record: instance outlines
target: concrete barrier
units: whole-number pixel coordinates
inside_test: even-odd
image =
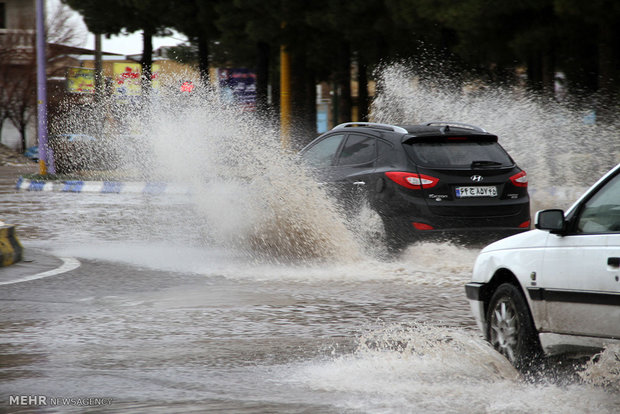
[[[0,221],[0,251],[1,257],[0,266],[8,266],[13,264],[22,260],[23,248],[17,237],[15,226],[5,224]]]
[[[33,180],[20,177],[16,185],[16,189],[27,191],[39,191],[46,192],[51,191],[60,192],[83,193],[126,193],[137,194],[160,195],[176,194],[177,195],[188,195],[192,193],[190,185],[181,184],[170,184],[162,182],[131,182],[109,181],[95,181],[65,180],[53,181]]]

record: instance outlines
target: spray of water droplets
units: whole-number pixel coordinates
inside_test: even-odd
[[[92,115],[98,112],[99,116],[85,116],[84,107],[67,118],[75,124],[86,119],[97,119],[104,136],[100,141],[99,157],[115,161],[116,173],[145,181],[160,181],[182,184],[190,188],[192,200],[190,210],[179,211],[177,216],[169,219],[179,223],[180,232],[193,232],[206,243],[249,252],[256,257],[278,260],[352,260],[358,257],[359,248],[354,236],[347,229],[336,206],[308,175],[292,153],[282,148],[277,128],[253,113],[242,112],[239,107],[222,103],[214,90],[194,90],[191,95],[180,95],[175,88],[162,89],[150,96],[147,104],[133,105],[128,102],[109,101],[90,109]],[[114,120],[102,116],[101,112],[109,114]],[[168,234],[170,238],[187,235]]]
[[[377,85],[378,93],[372,105],[372,118],[378,122],[401,124],[415,124],[433,121],[452,121],[477,125],[498,136],[502,145],[528,174],[534,207],[541,208],[559,203],[563,206],[578,196],[585,186],[591,185],[604,173],[620,161],[620,149],[617,138],[617,129],[608,124],[589,124],[584,119],[590,108],[582,108],[547,100],[528,92],[523,87],[481,86],[471,87],[458,85],[450,79],[445,78],[422,67],[405,64],[391,64],[377,72]]]
[[[324,393],[324,399],[346,410],[355,410],[389,412],[402,412],[402,406],[413,412],[452,412],[520,413],[536,411],[543,407],[548,413],[579,412],[614,412],[618,406],[614,393],[595,387],[584,389],[583,385],[556,385],[551,382],[533,383],[524,380],[508,361],[495,352],[480,338],[462,330],[448,327],[419,324],[386,324],[365,332],[358,338],[356,349],[351,353],[332,356],[324,360],[292,365],[283,369],[282,375],[290,385]]]
[[[67,127],[82,127],[90,119],[92,131],[103,131],[101,155],[116,162],[116,171],[106,173],[149,181],[155,180],[188,185],[191,189],[191,206],[171,211],[170,217],[158,217],[168,241],[198,240],[208,246],[223,246],[261,260],[290,262],[331,260],[344,264],[357,262],[369,248],[361,243],[363,231],[382,232],[376,215],[363,209],[357,227],[346,220],[324,191],[313,182],[292,154],[282,149],[278,130],[270,122],[220,102],[215,91],[198,91],[186,97],[170,89],[152,95],[147,104],[137,105],[112,101],[68,114]],[[379,410],[402,406],[402,402],[417,409],[463,412],[474,405],[488,412],[519,412],[525,399],[532,410],[545,405],[549,395],[570,401],[553,412],[563,412],[572,405],[587,409],[593,398],[606,395],[595,391],[585,403],[556,387],[535,388],[516,382],[514,369],[480,339],[459,330],[442,327],[392,326],[371,331],[361,336],[354,353],[295,368],[291,376],[306,386],[326,391],[353,392],[373,400]],[[378,74],[378,91],[371,110],[375,121],[410,125],[437,119],[477,124],[498,135],[502,144],[530,175],[531,188],[538,206],[565,202],[575,195],[569,191],[562,200],[548,188],[578,189],[592,182],[616,162],[618,149],[614,132],[604,126],[584,124],[582,112],[540,100],[520,89],[490,88],[469,92],[415,71],[411,66],[397,64],[385,67]],[[321,267],[321,275],[303,273],[300,278],[329,279],[345,274],[344,280],[404,277],[422,284],[464,284],[476,252],[447,244],[416,245],[414,254],[406,253],[396,267],[385,268],[362,259],[362,265],[334,271],[332,267]],[[584,370],[584,382],[615,387],[617,351],[607,351]],[[416,393],[443,393],[454,389],[454,400],[464,401],[463,407],[449,407],[443,399],[415,398]],[[157,221],[148,215],[159,210],[140,205],[148,211],[131,230],[157,232]],[[281,272],[267,271],[289,280],[296,273],[288,266]],[[241,273],[238,267],[231,270],[232,276]],[[452,281],[445,273],[458,275]],[[255,268],[246,272],[255,277]]]

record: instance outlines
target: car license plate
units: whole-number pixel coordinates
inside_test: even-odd
[[[468,186],[466,187],[456,187],[456,198],[475,197],[497,197],[497,186]]]

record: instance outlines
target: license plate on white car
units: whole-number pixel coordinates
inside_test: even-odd
[[[497,197],[497,186],[467,186],[465,187],[456,187],[456,198],[475,197]]]

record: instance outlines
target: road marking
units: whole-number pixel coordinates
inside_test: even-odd
[[[34,275],[28,276],[13,280],[9,281],[0,282],[0,285],[6,285],[19,283],[29,281],[40,279],[57,275],[67,272],[71,271],[79,267],[81,263],[77,259],[69,257],[61,257],[63,264],[59,267],[55,269],[48,271],[42,272]]]

